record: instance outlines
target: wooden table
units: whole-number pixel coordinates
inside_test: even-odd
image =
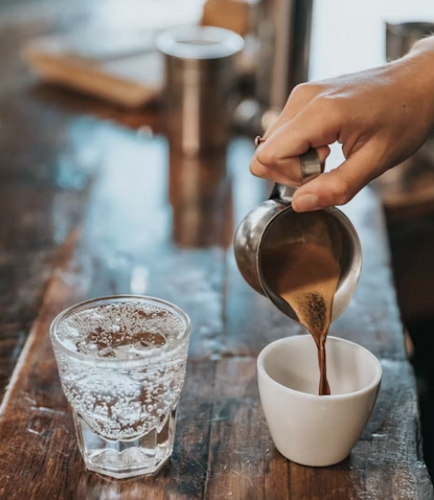
[[[247,166],[254,147],[249,139],[234,138],[224,156],[206,161],[185,160],[169,152],[156,112],[129,114],[69,93],[37,85],[17,57],[17,49],[27,37],[87,22],[105,3],[49,1],[0,6],[0,358],[0,498],[10,500],[89,499],[259,499],[324,500],[377,499],[424,500],[433,498],[432,487],[421,453],[416,393],[413,373],[405,355],[403,333],[393,287],[382,211],[372,191],[364,190],[346,209],[360,233],[365,261],[360,287],[346,312],[332,327],[331,333],[358,342],[373,351],[383,362],[384,381],[374,415],[349,458],[335,467],[315,469],[291,464],[274,449],[258,398],[255,369],[257,354],[266,344],[278,338],[301,333],[301,329],[281,315],[267,300],[251,291],[237,272],[230,243],[235,224],[268,193],[263,182],[250,176]],[[116,481],[86,472],[75,441],[71,415],[61,389],[47,333],[52,317],[66,306],[82,299],[116,293],[145,293],[174,301],[188,312],[194,325],[185,387],[180,404],[175,450],[171,461],[156,478]]]

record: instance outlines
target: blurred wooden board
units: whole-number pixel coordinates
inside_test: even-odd
[[[375,413],[350,458],[335,467],[311,470],[288,462],[275,451],[264,420],[257,393],[255,371],[256,355],[267,343],[280,337],[302,333],[298,326],[289,322],[264,298],[250,290],[237,271],[229,243],[233,230],[248,210],[268,195],[261,181],[250,176],[247,165],[254,148],[251,140],[235,139],[219,161],[187,161],[168,151],[166,141],[154,132],[162,129],[157,111],[129,113],[49,87],[34,87],[35,81],[17,59],[18,49],[27,37],[65,30],[90,18],[105,2],[67,2],[48,0],[36,16],[16,16],[7,24],[0,10],[0,68],[5,76],[0,85],[0,292],[0,387],[2,394],[9,383],[0,412],[0,498],[14,499],[188,499],[192,498],[265,499],[381,499],[423,500],[433,498],[431,483],[421,456],[417,405],[413,374],[405,355],[403,335],[391,275],[384,220],[378,200],[370,190],[363,191],[346,209],[361,237],[365,261],[360,286],[346,313],[333,325],[332,334],[351,339],[371,349],[382,361],[385,379]],[[181,401],[175,451],[170,464],[155,478],[114,481],[85,472],[75,441],[70,413],[59,383],[47,333],[50,321],[61,308],[82,299],[108,294],[128,292],[153,294],[176,302],[190,314],[194,326],[185,388]]]
[[[163,59],[154,46],[155,33],[149,32],[130,34],[100,31],[96,30],[65,36],[54,36],[37,39],[33,39],[24,46],[21,52],[23,58],[42,81],[57,84],[107,101],[128,108],[137,108],[160,98],[164,84],[164,76]]]

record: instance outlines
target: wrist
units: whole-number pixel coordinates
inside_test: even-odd
[[[412,57],[423,56],[426,58],[434,58],[434,36],[429,36],[416,41],[409,52],[405,57]]]
[[[417,41],[407,55],[400,60],[406,65],[408,65],[409,69],[412,73],[414,82],[419,81],[427,85],[427,90],[434,94],[434,36],[430,36]]]
[[[418,101],[422,102],[424,108],[431,114],[431,127],[434,128],[434,35],[420,40],[415,43],[409,53],[404,57],[395,63],[401,64],[407,74],[410,83],[411,81],[411,90]]]

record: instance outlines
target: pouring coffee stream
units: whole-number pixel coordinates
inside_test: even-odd
[[[291,206],[291,188],[276,184],[269,199],[258,206],[246,217],[237,230],[234,243],[236,260],[241,273],[248,283],[257,291],[264,294],[287,316],[305,326],[310,332],[317,346],[320,371],[319,394],[330,394],[326,373],[326,355],[325,350],[326,338],[331,322],[342,313],[350,299],[359,279],[361,267],[361,251],[358,236],[349,219],[339,209],[331,208],[309,213],[296,213]],[[323,172],[323,168],[315,151],[311,150],[300,158],[302,184]]]
[[[319,395],[330,395],[330,387],[327,379],[326,350],[326,340],[331,321],[333,300],[340,274],[340,269],[338,261],[334,254],[329,225],[321,212],[306,214],[296,214],[292,217],[293,233],[297,237],[289,242],[275,237],[272,230],[279,229],[278,222],[270,225],[263,237],[264,242],[260,256],[264,288],[275,293],[292,308],[300,323],[308,329],[317,346],[320,375]],[[323,171],[315,152],[311,151],[308,156],[310,171],[306,176],[306,161],[304,157],[300,162],[302,179],[303,184]],[[265,141],[258,137],[254,140],[257,146]]]
[[[260,256],[262,277],[265,289],[272,290],[293,309],[299,322],[309,330],[317,346],[320,374],[319,395],[326,395],[330,393],[326,370],[326,339],[332,316],[333,301],[340,274],[340,266],[334,252],[327,221],[321,213],[296,215],[301,238],[292,242],[274,245],[275,240],[270,233],[262,248]],[[274,225],[270,225],[269,231],[273,231]]]

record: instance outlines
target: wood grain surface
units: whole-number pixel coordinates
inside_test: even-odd
[[[255,368],[257,354],[266,344],[281,337],[303,333],[300,327],[286,319],[263,297],[250,290],[237,271],[230,244],[235,225],[269,192],[265,183],[250,176],[247,166],[254,147],[250,139],[234,138],[219,158],[181,159],[161,135],[161,119],[157,110],[145,110],[130,114],[59,89],[39,85],[18,59],[18,48],[28,36],[66,30],[89,21],[104,2],[34,1],[27,4],[0,4],[0,85],[0,290],[0,498],[10,500],[196,499],[339,500],[426,500],[434,498],[430,479],[421,456],[417,401],[413,373],[405,355],[403,336],[390,270],[388,248],[382,212],[374,193],[365,189],[345,210],[354,222],[363,242],[364,268],[360,284],[348,309],[332,328],[331,333],[365,345],[381,359],[385,377],[373,417],[349,458],[335,467],[309,468],[290,463],[274,449],[259,402]],[[86,472],[76,444],[70,410],[61,389],[48,336],[49,323],[60,310],[80,300],[115,293],[134,293],[158,296],[177,303],[191,316],[193,327],[186,380],[179,409],[175,448],[171,461],[156,477],[117,481]]]

